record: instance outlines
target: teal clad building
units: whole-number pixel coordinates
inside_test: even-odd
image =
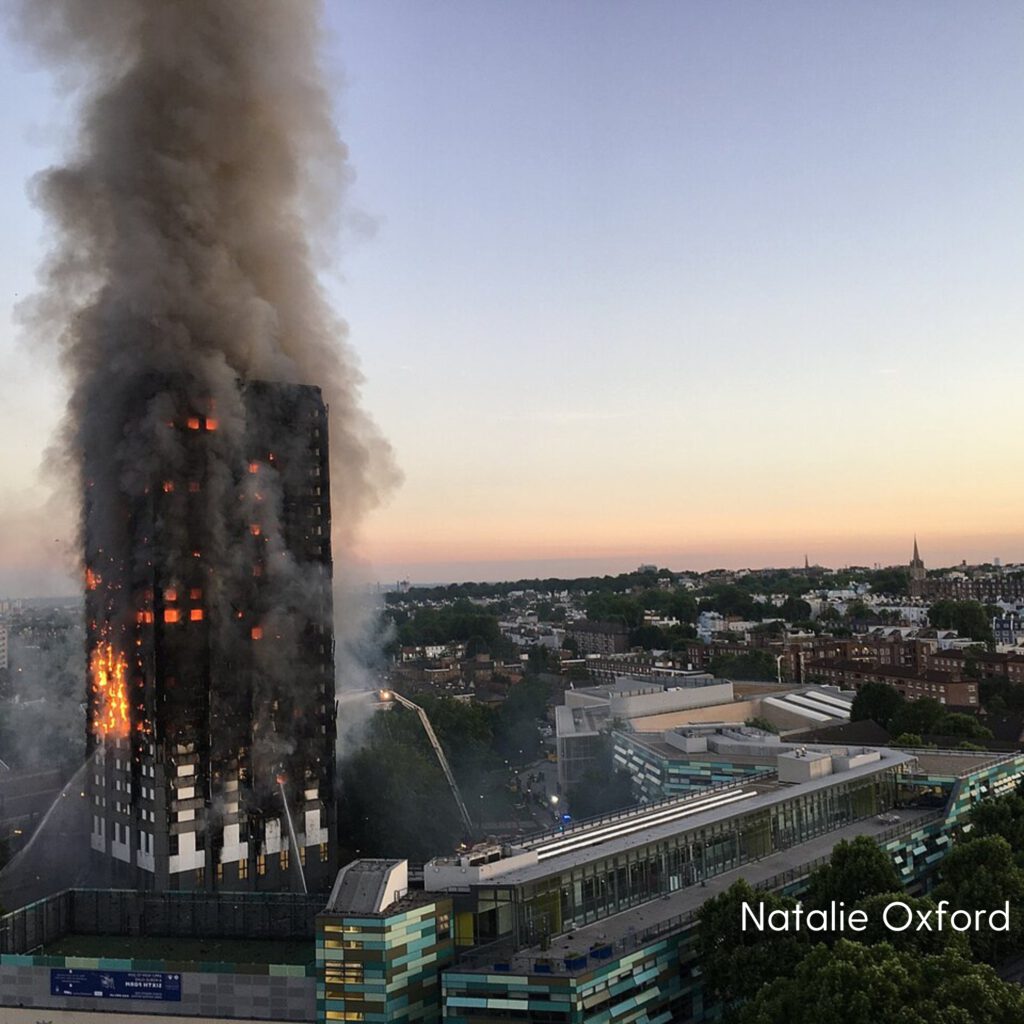
[[[703,749],[688,752],[666,741],[662,734],[640,734],[612,731],[613,759],[616,767],[629,773],[636,792],[645,800],[657,800],[692,793],[698,790],[735,782],[773,770],[775,762],[771,752],[753,753],[740,752],[730,755],[719,755],[709,751],[705,741]]]
[[[454,950],[451,919],[451,899],[408,890],[408,874],[406,861],[361,860],[344,867],[337,878],[327,906],[316,923],[317,1021],[356,1021],[368,1024],[431,1024],[441,1019],[440,972],[451,963]]]

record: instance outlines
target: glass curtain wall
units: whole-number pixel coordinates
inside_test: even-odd
[[[516,888],[516,941],[528,946],[543,942],[545,938],[595,921],[776,852],[804,842],[895,806],[896,778],[892,771],[867,778],[833,785],[780,802],[773,807],[730,818],[659,841],[604,857]],[[477,915],[486,917],[486,925],[481,931],[496,938],[510,933],[504,929],[513,922],[508,909],[496,910],[493,889],[478,894]]]

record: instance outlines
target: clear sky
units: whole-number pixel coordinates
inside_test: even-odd
[[[406,483],[364,526],[359,552],[381,579],[437,580],[622,570],[644,560],[678,568],[751,565],[906,561],[915,530],[927,564],[1024,556],[1024,488],[1019,471],[1024,242],[1024,8],[1017,2],[734,2],[730,0],[339,0],[329,3],[325,52],[337,82],[339,124],[358,174],[340,266],[325,268],[325,280],[363,362],[365,403],[395,447]],[[50,585],[40,569],[69,547],[69,526],[57,513],[43,514],[38,467],[61,407],[52,352],[30,353],[17,342],[11,305],[30,290],[46,234],[26,192],[30,174],[57,159],[70,115],[54,98],[47,77],[7,44],[0,52],[0,109],[6,145],[0,168],[0,431],[5,453],[0,498],[0,592]]]

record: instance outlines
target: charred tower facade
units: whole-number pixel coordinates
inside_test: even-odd
[[[142,889],[320,889],[329,885],[335,864],[334,787],[335,725],[327,411],[318,387],[229,380],[216,389],[165,377],[143,380],[120,412],[127,442],[108,466],[100,452],[86,452],[84,520],[89,687],[87,725],[92,856],[108,880]]]

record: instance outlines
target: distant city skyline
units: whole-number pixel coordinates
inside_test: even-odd
[[[915,532],[927,566],[1024,558],[1024,487],[1015,476],[1019,425],[1011,384],[1024,370],[1018,268],[1024,261],[1024,208],[1019,193],[1024,127],[1016,112],[1024,89],[1024,11],[1014,2],[963,4],[679,2],[500,3],[495,0],[352,0],[326,8],[325,58],[336,73],[339,126],[358,176],[344,209],[341,251],[324,258],[323,282],[362,362],[364,403],[394,445],[406,482],[363,524],[352,556],[368,579],[433,581],[617,572],[647,561],[677,569],[777,565],[907,564]],[[29,351],[19,341],[16,311],[48,249],[46,228],[28,196],[32,174],[62,159],[73,139],[73,104],[56,96],[51,79],[6,37],[0,45],[0,121],[7,141],[0,193],[6,244],[0,254],[0,431],[6,453],[0,495],[0,595],[67,592],[77,549],[68,501],[54,505],[38,471],[64,405],[54,351]]]
[[[503,582],[535,578],[574,578],[629,573],[646,564],[679,572],[692,571],[760,569],[802,569],[805,555],[769,560],[744,559],[723,549],[710,548],[690,555],[680,552],[629,552],[586,557],[559,556],[525,559],[374,564],[358,559],[342,563],[339,571],[358,586],[390,586],[405,581],[415,585],[443,585],[466,582]],[[35,565],[21,573],[6,565],[0,569],[0,598],[33,597],[61,597],[73,594],[78,586],[77,577],[56,567],[41,573]],[[805,553],[811,566],[837,570],[853,566],[872,568],[909,565],[913,542],[910,536],[904,556],[827,559],[809,551]],[[922,557],[928,569],[988,564],[997,559],[1003,565],[1019,564],[1016,559],[999,553],[952,556],[942,555],[929,559],[922,547]],[[978,538],[970,550],[983,551],[986,538]],[[854,552],[864,550],[852,544],[836,549]]]

